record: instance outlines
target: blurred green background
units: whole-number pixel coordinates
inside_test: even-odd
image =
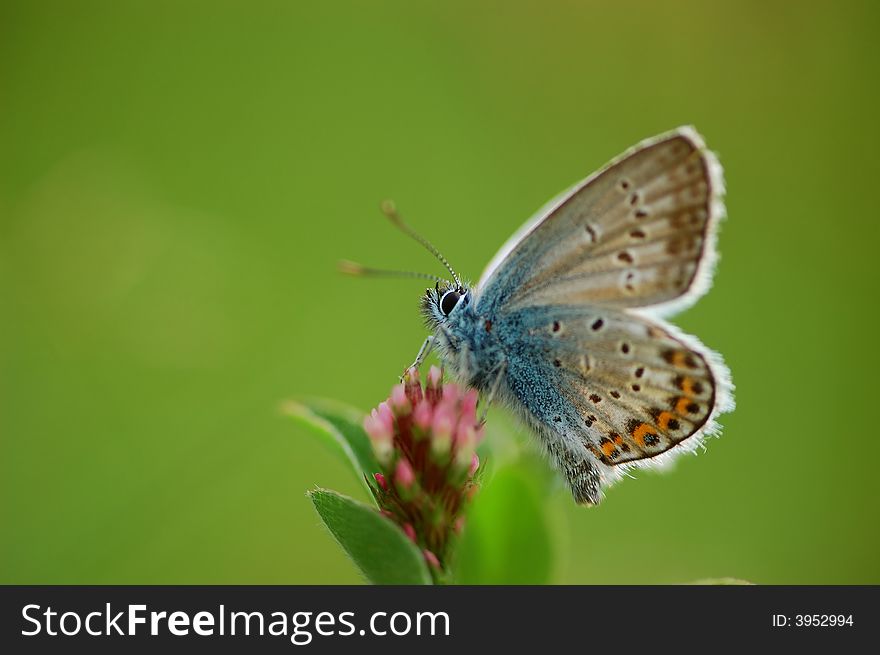
[[[410,222],[436,242],[458,268],[474,280],[502,242],[543,202],[640,139],[685,123],[694,123],[726,166],[728,219],[720,237],[721,261],[712,292],[675,322],[725,355],[737,385],[738,410],[724,418],[725,435],[666,475],[645,473],[614,488],[599,509],[576,508],[562,487],[549,500],[563,527],[554,579],[566,583],[663,583],[729,575],[763,583],[880,583],[876,403],[877,335],[878,11],[872,2],[347,2],[5,2],[0,10],[0,583],[347,583],[361,579],[325,532],[303,492],[317,484],[364,496],[344,464],[277,410],[282,399],[303,395],[335,397],[366,409],[384,397],[425,336],[417,309],[420,282],[355,280],[336,274],[336,260],[347,257],[375,265],[440,271],[428,255],[388,226],[377,210],[381,199],[392,196]]]

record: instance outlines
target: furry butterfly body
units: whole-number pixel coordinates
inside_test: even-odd
[[[681,128],[638,145],[543,209],[501,250],[473,289],[457,281],[428,289],[421,305],[443,362],[460,380],[512,408],[538,437],[542,446],[566,479],[578,504],[598,504],[605,489],[631,467],[661,465],[682,452],[692,451],[717,430],[716,416],[733,408],[730,373],[718,355],[661,318],[688,306],[708,289],[714,264],[717,223],[723,215],[721,167],[692,128]]]

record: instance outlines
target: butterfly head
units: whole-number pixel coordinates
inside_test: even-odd
[[[422,298],[421,309],[427,323],[432,330],[444,324],[457,314],[470,303],[471,297],[470,289],[463,285],[446,282],[438,282],[434,288],[428,288]]]

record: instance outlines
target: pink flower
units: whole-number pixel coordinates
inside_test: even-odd
[[[397,462],[394,477],[395,482],[404,490],[409,490],[415,481],[415,473],[411,465],[408,460],[404,458],[400,458]]]
[[[436,569],[441,569],[441,565],[438,558],[431,550],[425,549],[423,553],[425,559],[430,566]]]
[[[476,492],[479,461],[475,450],[483,435],[483,427],[477,421],[477,392],[472,390],[464,391],[454,384],[443,384],[440,370],[433,366],[427,374],[427,384],[422,388],[416,369],[407,370],[403,383],[394,387],[388,400],[382,403],[365,418],[364,425],[382,470],[374,473],[373,493],[382,512],[398,524],[410,540],[420,547],[432,570],[442,571],[449,552],[452,537],[462,530],[466,505]]]
[[[410,402],[406,394],[405,388],[403,384],[399,384],[392,388],[391,396],[389,400],[392,407],[398,412],[406,412],[410,407]]]

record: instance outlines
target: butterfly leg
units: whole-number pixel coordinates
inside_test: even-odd
[[[412,368],[418,369],[433,349],[435,345],[436,337],[432,335],[427,337],[420,348],[414,362],[406,369],[408,370]]]

